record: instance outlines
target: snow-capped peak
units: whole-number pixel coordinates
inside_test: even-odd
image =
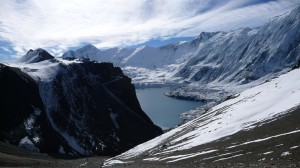
[[[27,64],[40,62],[43,61],[55,58],[46,51],[40,48],[39,48],[35,50],[31,50],[31,48],[27,53],[27,54],[22,57],[18,60],[15,62],[20,63],[27,63]]]
[[[62,55],[62,58],[75,58],[86,59],[90,59],[94,57],[96,56],[94,55],[98,55],[101,51],[97,48],[94,46],[90,44],[87,45],[75,51],[72,50],[68,51]]]
[[[198,43],[204,42],[208,40],[212,37],[221,32],[201,32],[200,35],[193,40],[191,41],[191,45],[197,46],[198,45],[200,44]]]
[[[94,46],[95,45],[89,44],[77,50],[78,51],[85,51],[90,50],[99,51],[99,49]]]

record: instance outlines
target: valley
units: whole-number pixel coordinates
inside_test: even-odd
[[[148,46],[99,49],[90,44],[75,50],[70,50],[56,57],[41,48],[30,50],[22,57],[13,62],[0,63],[0,166],[25,167],[179,167],[300,167],[300,40],[300,6],[292,10],[273,18],[260,27],[239,29],[228,31],[203,32],[191,41],[180,41],[157,47]]]

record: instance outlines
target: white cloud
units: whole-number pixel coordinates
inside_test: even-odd
[[[1,49],[6,52],[11,53],[12,51],[7,47],[0,46],[0,50]]]
[[[189,36],[196,36],[202,31],[215,31],[236,29],[242,27],[263,25],[269,18],[283,13],[291,9],[300,4],[299,0],[266,0],[262,1],[256,0],[189,0],[83,0],[18,0],[0,0],[0,39],[11,43],[15,52],[20,55],[24,54],[29,48],[45,48],[55,55],[59,55],[70,47],[79,45],[82,43],[91,43],[101,48],[121,46],[128,46],[147,41],[154,38],[165,38]]]

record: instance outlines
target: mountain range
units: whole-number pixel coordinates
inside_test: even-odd
[[[185,120],[190,120],[198,116],[215,105],[225,100],[230,96],[249,88],[256,86],[281,74],[292,68],[300,59],[300,9],[299,7],[287,13],[272,19],[260,28],[244,28],[228,32],[202,32],[198,37],[191,41],[183,41],[170,44],[156,48],[147,46],[143,46],[138,48],[114,48],[102,51],[91,45],[88,45],[75,51],[69,51],[62,55],[62,58],[77,58],[94,60],[100,62],[111,62],[121,67],[125,74],[132,78],[136,87],[172,87],[165,94],[172,97],[191,100],[203,101],[208,104],[201,108],[182,114],[181,118]]]
[[[1,112],[0,133],[2,141],[40,152],[80,156],[105,155],[117,155],[103,162],[103,167],[189,167],[193,166],[204,167],[216,167],[220,166],[237,167],[298,167],[300,160],[299,127],[300,85],[300,6],[291,11],[272,19],[260,28],[245,28],[227,32],[203,32],[192,41],[178,42],[156,48],[147,46],[135,48],[115,48],[104,50],[88,45],[75,51],[69,51],[63,54],[61,58],[55,58],[42,49],[29,50],[27,54],[14,63],[0,64],[0,104]],[[185,119],[184,123],[162,134],[162,130],[154,124],[142,110],[135,95],[135,87],[159,87],[172,87],[165,95],[177,98],[204,101],[206,105],[182,114],[181,117]],[[84,166],[89,163],[88,158]]]

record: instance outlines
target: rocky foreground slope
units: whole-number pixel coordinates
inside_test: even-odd
[[[0,64],[0,139],[5,142],[24,147],[31,150],[40,152],[67,155],[79,155],[83,156],[100,155],[114,155],[129,149],[141,143],[151,139],[162,133],[161,129],[152,123],[148,116],[143,112],[136,97],[134,86],[131,83],[131,79],[124,75],[120,68],[115,67],[110,63],[99,63],[88,61],[76,61],[58,60],[42,49],[31,50],[16,63],[7,65]]]

